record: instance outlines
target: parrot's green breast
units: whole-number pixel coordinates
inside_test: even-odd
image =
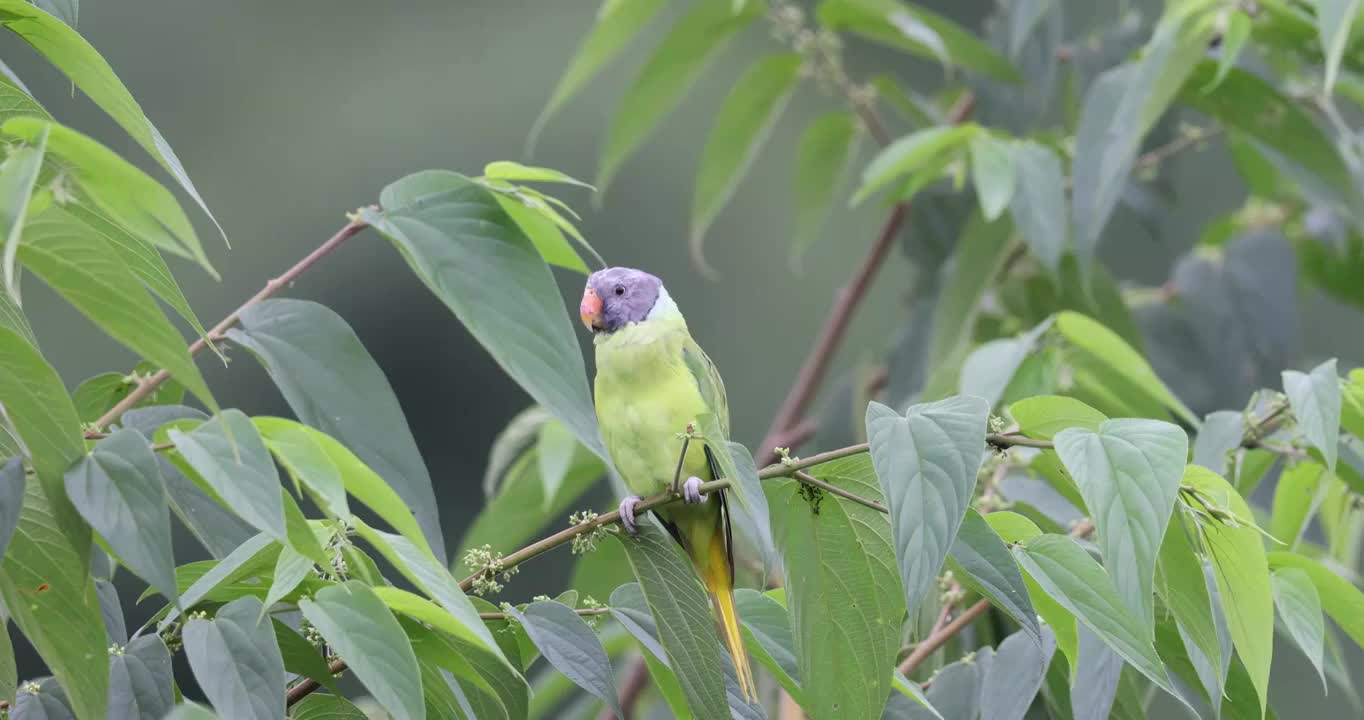
[[[643,496],[662,491],[671,485],[682,443],[680,436],[698,415],[717,411],[709,407],[684,357],[684,348],[694,345],[683,320],[679,317],[645,320],[596,339],[597,372],[595,382],[596,408],[605,444],[623,480],[632,493]],[[692,476],[711,479],[701,442],[692,442],[682,472],[682,479]]]

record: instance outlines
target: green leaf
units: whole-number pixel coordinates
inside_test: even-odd
[[[171,654],[160,636],[153,634],[137,637],[119,652],[110,654],[110,683],[109,716],[117,718],[163,718],[173,707],[175,699]]]
[[[375,592],[359,581],[352,580],[319,591],[309,600],[300,601],[299,608],[381,705],[397,720],[421,719],[425,717],[420,672],[411,644],[399,623]]]
[[[1042,534],[1041,529],[1031,520],[1024,516],[1012,511],[994,511],[983,516],[988,525],[1007,543],[1012,544],[1024,543]]]
[[[527,154],[532,151],[540,134],[552,116],[593,77],[625,48],[642,29],[666,4],[666,0],[604,0],[597,13],[594,26],[581,43],[571,62],[558,82],[552,95],[532,127],[527,142]]]
[[[641,587],[658,630],[658,638],[694,715],[700,718],[727,717],[728,711],[721,657],[725,653],[717,637],[709,601],[690,564],[682,555],[679,546],[666,534],[648,522],[640,524],[638,536],[619,538]]]
[[[169,430],[168,436],[183,459],[223,501],[225,505],[253,526],[283,543],[288,543],[279,477],[273,460],[260,435],[248,417],[239,410],[228,409],[188,433],[175,429]]]
[[[262,362],[300,421],[321,431],[328,439],[315,438],[332,456],[333,462],[340,468],[347,490],[377,511],[384,513],[356,491],[355,483],[370,485],[375,474],[392,492],[374,491],[376,496],[396,493],[405,505],[403,524],[395,523],[396,512],[384,514],[384,519],[405,534],[413,516],[438,558],[445,554],[431,479],[398,402],[384,374],[342,317],[322,305],[305,301],[275,299],[253,304],[241,313],[241,328],[229,331],[229,339],[249,349]],[[349,449],[342,460],[329,446],[339,444]],[[370,472],[357,469],[350,453]]]
[[[799,684],[799,661],[795,653],[795,644],[786,607],[769,595],[745,588],[735,590],[735,605],[744,630],[745,644],[751,656],[767,669],[784,689],[802,705],[803,698]]]
[[[806,713],[815,718],[834,717],[851,719],[878,718],[891,690],[893,664],[901,643],[900,628],[905,616],[903,589],[898,581],[891,529],[884,513],[825,494],[813,506],[796,482],[783,480],[766,482],[773,511],[774,533],[785,558],[786,594]],[[881,501],[880,488],[871,459],[864,454],[810,468],[812,476],[866,498]]]
[[[82,425],[92,423],[128,395],[137,383],[131,378],[119,372],[108,372],[93,376],[82,382],[72,394],[71,399]]]
[[[172,712],[165,716],[164,720],[218,720],[218,716],[209,709],[201,705],[190,702],[185,702],[175,707]]]
[[[15,306],[20,304],[19,275],[16,261],[23,228],[34,200],[34,191],[42,165],[49,132],[45,129],[34,144],[10,149],[4,161],[0,166],[0,238],[4,238],[3,269],[3,283]]]
[[[692,203],[690,243],[694,262],[701,268],[707,268],[702,246],[706,231],[737,189],[799,82],[803,58],[798,53],[778,53],[758,59],[740,76],[718,113],[701,156]]]
[[[547,266],[486,190],[455,173],[430,171],[412,175],[386,187],[381,196],[382,214],[367,213],[367,219],[396,244],[417,275],[456,315],[512,378],[599,456],[605,458],[581,353],[560,294]]]
[[[1160,687],[1174,694],[1148,631],[1141,621],[1128,610],[1108,573],[1071,538],[1057,535],[1041,535],[1014,549],[1014,553],[1020,564],[1048,595],[1082,622],[1126,661]]]
[[[980,311],[981,302],[1006,258],[1012,227],[1008,220],[986,222],[981,214],[973,212],[961,230],[952,268],[933,308],[932,331],[929,347],[928,366],[936,372],[943,368],[958,366],[973,338],[972,328]],[[924,395],[937,394],[925,387]]]
[[[946,17],[932,12],[918,5],[908,5],[897,0],[825,0],[819,4],[817,12],[820,24],[832,30],[847,30],[892,47],[923,57],[953,64],[982,73],[991,79],[1012,82],[1019,80],[1018,71],[1001,55],[971,32]]]
[[[730,0],[698,0],[670,30],[642,67],[616,107],[600,158],[596,185],[604,193],[624,162],[643,142],[664,116],[676,106],[710,61],[732,36],[759,16],[763,10],[757,2],[736,13]]]
[[[1066,219],[1068,215],[1064,174],[1059,156],[1049,148],[1033,141],[1020,141],[1012,148],[1012,160],[1016,175],[1017,191],[1013,193],[1009,207],[1015,223],[1032,253],[1051,273],[1059,273],[1062,256],[1068,244]]]
[[[340,470],[331,455],[316,437],[322,433],[289,420],[267,417],[255,417],[252,421],[266,446],[299,485],[307,488],[328,515],[344,520],[350,518],[345,483]]]
[[[343,697],[315,693],[306,697],[299,703],[293,707],[290,716],[294,720],[366,720],[369,716],[348,700]]]
[[[609,705],[620,718],[625,715],[619,703],[611,664],[601,643],[590,626],[569,607],[553,601],[541,601],[528,604],[522,612],[508,605],[508,612],[518,620],[549,662],[576,684]]]
[[[143,434],[131,429],[121,429],[96,444],[92,452],[65,472],[66,491],[73,504],[123,563],[174,603],[178,602],[167,493],[158,468],[157,459]]]
[[[1251,17],[1241,8],[1230,8],[1226,11],[1226,28],[1222,34],[1219,49],[1219,58],[1216,73],[1212,80],[1202,86],[1202,94],[1211,93],[1219,87],[1236,64],[1247,41],[1251,37],[1252,25]],[[1193,85],[1196,81],[1189,83]]]
[[[695,418],[696,429],[720,469],[721,477],[731,478],[730,490],[756,527],[751,528],[765,548],[772,546],[768,504],[754,461],[744,446],[729,441],[719,417],[712,413],[702,413]]]
[[[1136,389],[1145,397],[1169,410],[1190,425],[1197,425],[1197,417],[1174,396],[1156,374],[1144,357],[1114,332],[1087,316],[1072,311],[1064,311],[1056,315],[1055,328],[1071,344],[1066,350],[1066,356],[1071,362],[1103,370],[1104,380],[1123,383]]]
[[[659,642],[657,625],[654,621],[642,591],[638,583],[630,582],[616,588],[611,594],[609,604],[611,614],[633,639],[637,641],[644,651],[643,656],[650,675],[667,705],[676,718],[689,720],[692,716],[676,674],[671,670],[666,652]],[[798,692],[793,698],[800,697]]]
[[[513,465],[526,449],[534,444],[538,439],[541,426],[549,420],[551,416],[538,406],[532,405],[513,417],[494,439],[489,451],[482,485],[485,497],[491,500],[497,495],[499,487]]]
[[[989,133],[981,133],[972,139],[969,145],[972,177],[981,211],[985,219],[992,221],[999,217],[1010,202],[1016,190],[1015,163],[1016,152],[1007,142]]]
[[[1010,615],[1039,648],[1043,645],[1043,636],[1022,575],[1006,544],[977,511],[968,508],[960,529],[951,549],[949,557],[955,572],[963,584],[987,598],[996,606]]]
[[[1262,711],[1267,705],[1268,682],[1273,646],[1273,627],[1274,613],[1270,574],[1261,536],[1255,527],[1233,526],[1224,522],[1206,521],[1200,524],[1203,548],[1212,564],[1222,606],[1235,651],[1245,666],[1259,698]],[[1187,466],[1183,483],[1240,519],[1253,519],[1252,511],[1245,501],[1226,480],[1200,466]]]
[[[1283,371],[1282,376],[1284,390],[1287,395],[1299,428],[1313,446],[1323,454],[1328,471],[1335,472],[1341,415],[1341,388],[1334,358],[1319,365],[1306,374],[1296,371]]]
[[[1045,674],[1056,648],[1055,638],[1050,632],[1035,638],[1025,630],[1007,636],[996,649],[993,659],[984,670],[981,682],[981,719],[986,720],[1022,720],[1031,702],[1041,688]]]
[[[1231,411],[1216,411],[1205,416],[1194,440],[1193,454],[1193,464],[1201,465],[1226,476],[1231,453],[1240,447],[1243,440],[1245,429],[1245,417],[1241,412]]]
[[[810,123],[802,133],[797,145],[794,185],[795,232],[790,255],[793,266],[799,266],[801,259],[822,232],[836,193],[846,183],[856,159],[862,133],[859,120],[851,112],[841,111],[820,116]]]
[[[277,558],[269,589],[263,602],[263,607],[268,610],[285,597],[293,592],[314,571],[314,561],[290,548],[283,547]]]
[[[990,408],[979,398],[957,397],[937,402],[912,406],[904,416],[877,402],[869,404],[866,416],[866,431],[882,495],[887,499],[895,553],[903,582],[906,604],[912,615],[933,586],[971,500],[984,450],[985,430]]]
[[[1152,592],[1157,554],[1175,504],[1188,452],[1188,438],[1182,429],[1169,423],[1139,419],[1104,420],[1098,432],[1082,428],[1065,429],[1055,436],[1056,451],[1077,484],[1094,521],[1106,569],[1113,578],[1124,603],[1143,626],[1147,639],[1154,637]]]
[[[129,274],[121,257],[95,233],[60,207],[53,206],[29,221],[19,253],[21,262],[113,338],[159,367],[164,368],[211,409],[217,410],[217,404],[188,352],[183,338],[133,275]]]
[[[356,518],[355,529],[411,582],[436,601],[458,625],[449,633],[463,642],[477,645],[512,668],[512,666],[479,616],[477,611],[451,574],[427,549],[418,546],[406,538],[377,530]]]
[[[91,45],[72,28],[53,17],[35,9],[22,0],[0,0],[0,23],[18,35],[61,71],[97,105],[105,111],[171,174],[217,226],[216,221],[166,140],[150,121],[108,64]]]
[[[1323,685],[1323,692],[1327,691],[1326,675],[1323,670],[1325,629],[1320,598],[1316,588],[1307,572],[1299,568],[1278,569],[1272,574],[1273,596],[1279,615],[1293,640],[1316,668]]]
[[[284,708],[285,670],[271,621],[263,617],[264,607],[258,598],[244,597],[227,604],[218,610],[213,620],[191,618],[183,630],[185,652],[199,686],[215,709],[230,718],[276,719],[282,716]]]
[[[563,225],[557,224],[550,214],[554,212],[542,200],[526,193],[524,188],[514,188],[506,191],[494,186],[489,186],[494,192],[494,196],[500,206],[516,224],[519,229],[531,242],[547,263],[585,274],[589,273],[587,265],[565,236]],[[567,220],[561,222],[566,225]]]
[[[1177,622],[1185,645],[1191,643],[1206,659],[1209,666],[1220,670],[1211,674],[1216,680],[1215,687],[1208,688],[1210,697],[1221,696],[1223,653],[1221,637],[1225,630],[1220,633],[1207,583],[1207,576],[1202,559],[1194,547],[1192,526],[1185,521],[1185,511],[1177,507],[1173,520],[1168,526],[1161,546],[1157,566],[1156,591]]]
[[[249,539],[220,561],[209,561],[183,566],[177,569],[177,587],[182,588],[180,592],[181,605],[185,608],[192,608],[202,601],[228,601],[244,595],[244,589],[259,590],[263,595],[266,589],[253,582],[241,588],[238,584],[273,567],[282,547],[262,532]],[[164,628],[180,614],[173,607],[159,625]]]
[[[1330,97],[1338,75],[1341,60],[1351,36],[1351,29],[1360,7],[1359,0],[1315,0],[1314,5],[1320,42],[1325,55],[1325,74],[1322,92],[1324,97]]]
[[[69,700],[78,718],[105,718],[108,689],[108,642],[93,583],[84,569],[86,561],[69,545],[67,540],[58,530],[51,503],[42,483],[27,483],[20,521],[0,568],[0,593],[12,619],[64,687],[69,689]]]
[[[1215,14],[1205,11],[1209,3],[1172,4],[1158,23],[1140,59],[1104,73],[1089,87],[1076,133],[1076,147],[1071,175],[1073,185],[1072,210],[1075,250],[1083,270],[1092,264],[1102,231],[1119,200],[1138,155],[1145,134],[1163,114],[1201,58],[1214,31]]]
[[[47,153],[63,160],[63,177],[69,176],[99,209],[135,235],[168,252],[195,261],[216,280],[218,276],[205,254],[191,223],[172,194],[157,181],[94,139],[62,125],[32,117],[16,117],[0,125],[0,132],[33,143],[45,143]]]
[[[25,491],[25,470],[22,458],[15,457],[7,460],[0,467],[0,558],[2,560],[10,540],[19,523]]]
[[[53,523],[52,528],[65,544],[61,551],[70,549],[79,569],[87,568],[89,563],[90,531],[66,496],[63,476],[65,469],[82,458],[85,452],[79,420],[59,376],[35,348],[12,330],[0,326],[0,403],[27,451],[28,460],[43,487],[44,507]]]
[[[408,635],[422,672],[421,680],[426,703],[426,712],[429,717],[489,718],[493,720],[525,718],[527,708],[525,682],[518,679],[519,696],[506,702],[489,681],[479,674],[475,665],[461,657],[459,648],[446,637],[410,620],[399,618]]]
[[[274,630],[286,671],[293,674],[310,678],[334,692],[338,691],[336,684],[321,650],[302,637],[297,631],[277,619],[273,619]]]
[[[1019,425],[1019,432],[1029,437],[1044,439],[1051,439],[1065,429],[1078,428],[1097,432],[1108,418],[1101,412],[1078,400],[1063,396],[1035,396],[1013,403],[1008,410],[1009,414]]]
[[[1292,464],[1282,473],[1274,491],[1269,529],[1272,536],[1286,544],[1290,551],[1296,548],[1323,498],[1327,487],[1322,481],[1329,477],[1324,467],[1318,463],[1309,461]]]
[[[71,720],[75,717],[70,706],[70,701],[65,691],[52,676],[33,680],[37,688],[29,687],[18,693],[14,707],[8,712],[14,720]]]
[[[1316,589],[1323,609],[1357,644],[1364,645],[1364,594],[1354,585],[1313,559],[1295,553],[1283,552],[1268,553],[1269,566],[1276,571],[1286,568],[1295,568],[1305,571]]]
[[[79,0],[33,0],[35,5],[73,28],[77,26]]]
[[[555,420],[550,420],[541,425],[536,445],[539,470],[543,486],[542,499],[542,509],[546,509],[556,496],[571,468],[577,452],[578,444],[577,440],[564,424]]]
[[[972,124],[950,126],[946,125],[932,127],[917,131],[899,139],[880,151],[863,171],[859,188],[854,194],[851,201],[853,205],[859,204],[871,195],[889,185],[926,168],[936,174],[937,160],[955,154],[968,144],[980,131],[978,127]]]
[[[520,163],[509,161],[496,161],[485,165],[484,176],[490,179],[518,182],[541,182],[570,184],[589,189],[594,189],[591,185],[554,169],[524,165]]]

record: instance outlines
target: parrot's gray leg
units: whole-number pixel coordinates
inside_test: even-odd
[[[638,532],[635,514],[635,506],[641,502],[642,498],[638,496],[632,495],[623,499],[618,506],[621,522],[629,535],[636,535]]]
[[[684,501],[689,504],[697,504],[703,502],[705,498],[705,494],[701,492],[700,487],[703,481],[698,477],[692,476],[687,479],[683,485],[682,493]]]

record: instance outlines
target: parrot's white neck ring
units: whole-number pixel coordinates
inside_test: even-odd
[[[658,295],[654,304],[645,318],[645,320],[654,320],[680,317],[681,313],[676,304],[670,296],[665,287],[660,285],[658,291]]]

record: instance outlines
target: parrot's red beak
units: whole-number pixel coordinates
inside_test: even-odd
[[[603,304],[602,300],[593,289],[589,287],[584,292],[580,305],[580,318],[584,326],[590,330],[595,331],[602,329],[600,322]]]

